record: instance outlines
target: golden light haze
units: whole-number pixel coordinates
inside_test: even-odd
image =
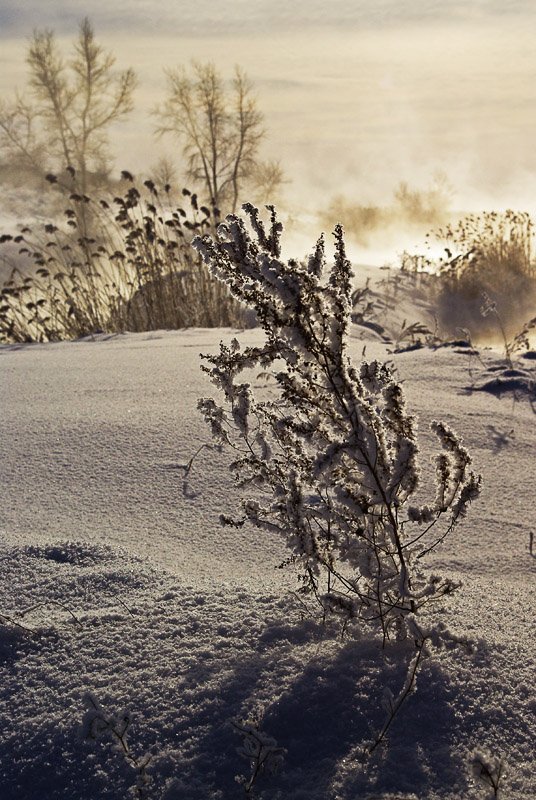
[[[180,151],[171,139],[154,140],[151,110],[165,95],[164,68],[188,64],[191,59],[213,62],[229,78],[238,63],[253,81],[268,133],[264,146],[265,157],[280,159],[290,183],[284,188],[286,204],[300,214],[327,206],[331,197],[340,193],[360,204],[388,202],[396,185],[402,180],[417,188],[427,188],[436,172],[444,172],[454,191],[453,206],[464,210],[513,207],[535,210],[536,149],[534,145],[536,86],[536,50],[533,45],[536,15],[485,15],[472,13],[470,3],[455,15],[421,21],[412,16],[410,22],[366,27],[288,27],[271,25],[223,35],[167,35],[165,19],[153,21],[150,35],[141,35],[138,30],[107,30],[88,9],[98,40],[116,54],[118,70],[132,65],[139,77],[135,113],[113,130],[112,139],[117,169],[140,171],[166,152],[180,163]],[[2,36],[0,66],[0,97],[9,98],[16,87],[23,88],[26,76],[24,58],[27,39]],[[71,31],[58,37],[66,52],[76,34],[76,24]],[[29,21],[28,36],[34,27],[42,27],[37,20]]]

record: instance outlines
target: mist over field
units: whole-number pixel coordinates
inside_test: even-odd
[[[116,54],[118,70],[132,65],[139,77],[134,113],[111,132],[116,169],[148,168],[163,153],[181,161],[173,141],[155,141],[152,110],[165,94],[164,68],[190,64],[190,59],[212,62],[229,79],[235,64],[242,66],[254,84],[259,106],[265,116],[267,135],[263,150],[267,157],[280,160],[288,182],[277,202],[297,218],[312,221],[304,225],[313,233],[314,217],[338,197],[352,204],[387,206],[400,181],[419,191],[428,190],[438,172],[445,175],[452,189],[450,206],[457,211],[512,208],[534,209],[532,185],[536,171],[536,152],[533,147],[533,113],[536,97],[536,61],[532,33],[536,19],[536,10],[531,2],[371,2],[297,3],[246,3],[234,0],[221,7],[212,3],[175,2],[164,14],[154,2],[94,3],[89,10],[83,3],[24,4],[24,8],[4,3],[0,15],[1,59],[0,96],[5,97],[26,82],[24,56],[27,39],[33,28],[53,27],[62,45],[68,47],[80,18],[89,12],[99,40]]]

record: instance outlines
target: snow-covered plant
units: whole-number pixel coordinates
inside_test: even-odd
[[[148,796],[148,791],[151,781],[148,771],[148,767],[152,758],[150,753],[138,758],[133,755],[127,741],[127,734],[131,724],[131,718],[129,712],[120,712],[116,714],[109,714],[104,710],[96,697],[89,692],[84,698],[87,708],[83,718],[81,731],[83,739],[90,740],[109,739],[114,747],[123,757],[129,766],[134,770],[135,780],[131,791],[138,800],[145,800]]]
[[[471,767],[473,775],[476,779],[488,789],[486,796],[486,800],[494,800],[500,797],[500,788],[501,782],[504,776],[504,764],[501,758],[482,751],[475,751],[472,756],[471,761]]]
[[[292,552],[289,561],[299,567],[303,591],[312,593],[324,611],[341,615],[345,624],[355,619],[380,631],[384,642],[394,636],[414,636],[405,621],[453,590],[452,581],[424,572],[422,558],[447,536],[479,492],[480,478],[469,470],[471,458],[455,433],[441,421],[431,424],[442,448],[435,465],[435,492],[429,503],[422,503],[415,418],[407,411],[402,387],[387,364],[373,361],[354,366],[347,351],[351,308],[352,270],[346,257],[342,226],[335,227],[335,263],[327,270],[323,236],[307,263],[282,260],[280,250],[281,225],[272,206],[270,227],[264,226],[256,207],[244,205],[253,233],[242,218],[232,214],[218,227],[216,239],[200,236],[193,242],[216,277],[225,282],[233,296],[254,309],[266,336],[262,346],[243,348],[235,338],[229,346],[221,342],[219,354],[205,357],[204,369],[225,398],[221,405],[209,397],[198,402],[217,442],[235,450],[231,467],[246,495],[238,520],[222,514],[222,523],[241,525],[247,520],[260,528],[283,536]],[[247,371],[270,373],[276,385],[271,397],[256,397]]]
[[[274,738],[269,736],[260,730],[257,725],[249,722],[232,721],[232,725],[236,732],[242,736],[242,744],[237,750],[238,754],[249,763],[249,772],[247,776],[240,775],[236,776],[237,783],[243,785],[246,794],[250,793],[260,775],[267,772],[274,773],[280,769],[286,750],[278,746]]]

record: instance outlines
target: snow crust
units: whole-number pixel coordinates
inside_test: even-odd
[[[391,359],[403,379],[409,407],[418,416],[423,452],[435,445],[428,424],[437,417],[459,432],[484,480],[482,496],[450,539],[429,559],[430,567],[464,583],[440,616],[454,638],[465,640],[425,661],[415,692],[391,728],[388,747],[364,770],[359,755],[372,727],[383,725],[382,697],[386,686],[396,695],[405,678],[399,657],[383,655],[377,642],[359,636],[342,639],[307,616],[293,592],[297,586],[291,568],[277,569],[287,554],[282,541],[250,528],[219,527],[219,514],[233,512],[238,496],[222,454],[206,447],[199,452],[185,481],[185,464],[210,437],[196,408],[198,398],[212,394],[210,384],[199,368],[199,353],[215,352],[221,338],[255,346],[263,340],[261,331],[195,330],[95,337],[70,343],[0,347],[1,564],[0,605],[0,794],[3,800],[126,798],[136,781],[132,766],[106,740],[86,741],[81,733],[85,695],[90,692],[111,715],[127,708],[132,718],[127,740],[135,757],[150,753],[148,797],[169,800],[231,800],[245,795],[235,776],[248,773],[233,719],[253,723],[286,751],[277,773],[261,775],[253,790],[261,800],[387,800],[485,798],[487,792],[471,772],[471,753],[481,749],[505,760],[504,797],[513,800],[536,797],[534,746],[536,739],[536,559],[529,553],[529,534],[536,529],[534,470],[536,419],[527,399],[467,390],[471,362],[463,350],[448,347],[393,354],[355,325],[351,353],[358,362],[365,344],[367,358]],[[491,368],[498,357],[484,354]]]

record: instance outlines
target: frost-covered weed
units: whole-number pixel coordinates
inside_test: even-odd
[[[237,775],[235,779],[237,783],[243,785],[246,795],[249,795],[259,777],[265,772],[274,773],[280,769],[286,750],[278,746],[274,738],[261,731],[258,726],[250,722],[235,721],[231,723],[235,731],[242,736],[242,745],[237,749],[237,753],[249,763],[249,776]]]
[[[271,207],[271,224],[267,231],[256,208],[244,205],[254,236],[240,217],[231,214],[218,228],[216,240],[207,235],[193,241],[205,261],[236,298],[254,309],[267,337],[263,346],[243,348],[235,338],[230,345],[221,344],[219,354],[205,357],[204,369],[225,397],[222,405],[207,397],[198,402],[216,441],[233,449],[235,456],[230,465],[246,495],[239,520],[222,515],[222,523],[241,525],[247,519],[257,527],[283,536],[292,552],[290,560],[300,571],[303,591],[316,599],[325,613],[339,615],[345,625],[355,621],[380,632],[384,643],[393,638],[414,638],[414,621],[418,613],[455,589],[451,580],[424,572],[422,558],[446,537],[479,493],[480,477],[470,471],[471,458],[454,432],[440,421],[431,425],[442,447],[435,466],[435,495],[428,503],[416,502],[420,473],[415,418],[407,411],[402,387],[387,365],[375,361],[354,365],[346,352],[351,309],[352,273],[345,251],[342,226],[335,228],[335,260],[328,272],[322,236],[307,264],[280,260],[281,225]],[[259,399],[243,373],[258,368],[275,380],[275,394],[269,399]]]
[[[504,764],[501,758],[492,755],[486,752],[476,751],[472,754],[471,763],[471,767],[472,773],[479,783],[484,785],[488,790],[486,794],[486,800],[493,800],[501,796],[500,788],[501,782],[504,777]]]
[[[116,714],[107,714],[95,696],[89,692],[84,698],[87,708],[83,718],[81,732],[83,739],[97,741],[105,737],[110,740],[115,750],[121,755],[134,772],[135,778],[131,791],[133,796],[141,800],[145,800],[148,796],[148,791],[151,781],[148,771],[148,767],[153,756],[149,753],[137,759],[132,753],[127,740],[127,734],[131,724],[130,714],[126,712],[120,712]]]
[[[335,227],[335,264],[327,271],[323,236],[306,264],[280,260],[281,227],[271,206],[271,224],[267,231],[255,207],[244,205],[254,236],[240,217],[231,214],[217,229],[217,238],[199,237],[193,242],[216,277],[225,282],[233,297],[253,308],[266,336],[263,346],[242,348],[237,338],[228,345],[221,343],[219,354],[205,357],[204,370],[225,397],[223,405],[208,397],[198,402],[216,442],[235,451],[230,467],[245,495],[239,519],[222,513],[221,522],[239,527],[247,520],[259,529],[282,536],[292,552],[288,562],[298,568],[302,593],[318,602],[323,618],[340,618],[343,631],[355,623],[380,635],[383,647],[391,640],[406,640],[416,647],[408,661],[405,681],[397,695],[390,695],[385,724],[362,749],[365,759],[383,742],[402,705],[414,689],[420,661],[441,638],[441,626],[424,625],[419,615],[457,588],[450,579],[425,572],[422,559],[448,536],[480,489],[480,477],[470,470],[471,458],[454,431],[438,420],[431,424],[442,448],[435,461],[435,494],[426,504],[420,498],[420,471],[415,418],[407,411],[402,387],[387,364],[374,361],[353,365],[346,349],[351,316],[352,270],[346,257],[342,226]],[[247,373],[269,375],[275,385],[266,400],[255,394]],[[406,646],[396,650],[405,659]]]

